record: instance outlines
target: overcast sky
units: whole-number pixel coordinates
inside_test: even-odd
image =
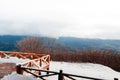
[[[1,35],[5,34],[20,35],[41,35],[53,37],[65,36],[69,36],[87,38],[93,38],[112,39],[120,39],[120,1],[118,0],[0,0],[0,33]]]

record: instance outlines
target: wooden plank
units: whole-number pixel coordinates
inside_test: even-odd
[[[60,74],[58,72],[45,70],[40,69],[36,68],[27,67],[21,66],[21,69],[26,70],[24,69],[33,70],[44,72],[48,72],[51,73]]]
[[[39,68],[41,67],[34,62],[32,62],[34,66],[37,66],[35,67]]]

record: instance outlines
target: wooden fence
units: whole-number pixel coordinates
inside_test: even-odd
[[[50,55],[42,54],[30,53],[16,52],[0,52],[0,58],[5,58],[9,59],[12,55],[12,57],[16,57],[24,59],[30,59],[29,61],[19,64],[25,67],[38,68],[44,70],[49,70],[50,62]],[[41,74],[41,72],[39,71],[34,71],[35,74]],[[21,71],[21,74],[25,73],[23,72],[25,71]]]
[[[27,53],[17,52],[0,52],[0,58],[5,58],[9,59],[11,56],[20,58],[24,59],[28,59],[29,58],[30,60],[26,62],[20,64],[16,66],[16,70],[18,74],[24,74],[24,72],[26,72],[32,74],[33,76],[41,78],[43,80],[47,80],[43,78],[46,77],[51,76],[58,75],[58,80],[65,80],[64,78],[66,77],[72,80],[76,80],[75,77],[80,78],[90,79],[95,80],[104,80],[106,79],[102,79],[96,78],[88,77],[77,75],[65,73],[64,74],[62,70],[61,70],[58,72],[53,71],[49,71],[50,61],[50,56],[45,54],[28,53]],[[47,73],[46,75],[42,75],[41,72],[45,72]],[[119,80],[116,78],[114,78],[114,80]]]
[[[6,52],[0,51],[0,58],[8,58],[12,56],[12,57],[16,57],[20,58],[25,59],[27,58],[33,60],[31,59],[36,59],[40,58],[44,56],[46,56],[46,54],[42,54],[32,53],[18,52]]]
[[[77,80],[79,79],[75,79],[75,77],[80,79],[85,78],[83,79],[97,80],[107,80],[105,79],[95,78],[83,76],[71,74],[65,73],[64,74],[62,70],[61,70],[58,72],[46,70],[38,69],[37,68],[25,67],[21,65],[18,65],[17,68],[17,73],[20,74],[21,74],[21,71],[26,71],[26,72],[31,74],[36,77],[43,79],[41,80],[46,80],[45,77],[54,76],[54,75],[58,75],[58,80],[65,80],[65,76],[66,77],[71,80]],[[32,72],[31,73],[31,69],[33,71],[44,72],[48,73],[46,75],[36,74]],[[119,80],[116,78],[114,78],[114,80]],[[57,79],[56,78],[56,80],[57,80]]]
[[[24,63],[22,63],[19,65],[26,67],[35,68],[45,70],[49,70],[50,62],[50,56],[48,55],[47,55],[43,56],[43,57],[31,60],[28,61]],[[35,71],[31,70],[31,72],[34,72],[36,74],[41,74],[41,72],[39,71]],[[25,71],[21,71],[21,74],[25,73],[23,72]]]

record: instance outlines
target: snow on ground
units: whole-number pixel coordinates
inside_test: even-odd
[[[50,65],[51,70],[58,71],[61,69],[62,69],[64,73],[68,73],[73,74],[84,76],[92,77],[105,79],[109,80],[113,80],[115,78],[119,78],[120,80],[120,73],[115,71],[110,68],[99,64],[85,63],[74,63],[60,62],[51,62],[51,67]]]
[[[115,71],[108,67],[102,65],[89,63],[73,63],[61,62],[57,62],[51,61],[50,66],[50,70],[60,72],[58,71],[62,69],[64,73],[74,74],[84,76],[99,78],[110,80],[114,80],[114,78],[119,78],[120,80],[120,73]],[[29,75],[20,75],[15,72],[11,73],[13,74],[8,75],[1,79],[2,80],[42,80],[40,79],[34,78],[33,76]],[[12,62],[13,62],[17,64],[20,62],[20,63],[24,61],[23,60],[16,58],[11,58],[7,61]],[[54,76],[46,78],[48,80],[57,80],[57,76]],[[0,59],[0,62],[5,62],[8,60],[4,61],[3,60],[5,59]],[[84,80],[82,79],[76,79],[79,80]],[[66,80],[68,80],[67,78]],[[19,61],[20,60],[22,61]]]
[[[15,72],[11,73],[13,74],[8,75],[1,79],[2,80],[38,80],[36,79],[32,76],[25,76],[27,75],[23,76],[25,75],[20,75]]]
[[[16,65],[30,60],[31,59],[20,59],[16,57],[9,57],[9,59],[5,58],[1,58],[0,61],[0,63],[15,63]]]

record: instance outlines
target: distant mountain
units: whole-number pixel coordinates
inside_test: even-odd
[[[108,49],[120,51],[120,40],[110,40],[96,39],[92,39],[82,38],[68,37],[61,37],[57,40],[60,42],[64,43],[65,46],[71,48],[69,49],[78,50],[93,49],[97,49],[102,50],[100,49],[104,50],[102,49]]]
[[[16,43],[24,38],[28,37],[32,37],[30,36],[24,36],[10,35],[4,35],[0,36],[0,51],[16,51],[17,50]],[[57,49],[61,49],[65,48],[62,43],[58,42],[55,38],[43,37],[39,36],[41,37],[39,37],[42,42],[42,46],[46,48],[50,48],[53,49],[51,48]]]
[[[12,51],[16,50],[16,45],[17,41],[21,40],[22,39],[26,37],[24,36],[20,36],[6,35],[2,35],[4,36],[0,36],[0,51]]]
[[[63,43],[58,41],[56,38],[44,37],[40,37],[40,39],[42,42],[42,46],[44,47],[54,49],[52,48],[56,49],[60,49],[58,50],[65,48],[65,47]]]
[[[58,39],[46,37],[39,37],[42,42],[42,46],[47,47],[45,48],[57,49],[61,50],[62,49],[67,49],[75,51],[77,50],[77,51],[81,50],[92,49],[97,49],[101,50],[108,49],[120,51],[120,40],[110,40],[94,39],[81,38],[69,37],[59,37]],[[1,50],[6,51],[10,51],[17,50],[16,45],[17,42],[26,37],[29,37],[27,36],[19,36],[15,35],[17,36],[7,35],[2,35],[4,36],[0,36],[0,52]]]

